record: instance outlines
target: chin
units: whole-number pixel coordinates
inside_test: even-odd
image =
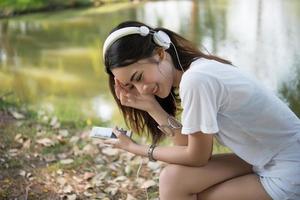
[[[161,93],[156,95],[157,97],[158,95],[158,97],[163,99],[168,97],[170,93],[162,94]]]
[[[160,88],[159,90],[155,95],[160,98],[162,99],[166,98],[170,95],[171,91],[171,87],[170,90],[164,90]]]

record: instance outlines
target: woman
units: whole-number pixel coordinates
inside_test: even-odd
[[[287,199],[300,199],[300,125],[300,121],[292,111],[273,94],[261,86],[258,82],[235,67],[228,61],[218,57],[202,53],[188,41],[172,31],[162,28],[154,29],[140,22],[123,22],[113,30],[104,43],[103,52],[106,70],[109,76],[109,83],[111,91],[126,121],[134,132],[139,133],[146,132],[151,135],[153,142],[151,146],[137,144],[128,137],[115,130],[118,139],[106,141],[116,147],[138,155],[148,156],[150,160],[159,160],[170,164],[160,173],[159,190],[161,200],[210,199],[248,200],[253,199],[257,200],[272,199],[280,200]],[[229,154],[212,155],[213,136],[234,152]],[[165,136],[171,136],[175,146],[167,147],[160,147],[155,145]],[[181,121],[182,125],[174,118],[178,112],[178,101],[182,106]]]

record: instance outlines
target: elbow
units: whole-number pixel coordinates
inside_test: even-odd
[[[208,159],[207,161],[203,160],[205,161],[199,161],[194,163],[194,167],[203,167],[207,165],[208,163]]]
[[[211,153],[206,153],[205,151],[200,153],[198,152],[200,151],[192,151],[188,148],[186,148],[186,158],[188,158],[189,165],[193,167],[202,167],[208,164],[209,161],[211,157]]]
[[[201,156],[196,156],[198,157],[194,156],[192,156],[190,157],[190,161],[189,165],[192,167],[202,167],[208,164],[209,161],[210,160],[203,157],[201,159]]]

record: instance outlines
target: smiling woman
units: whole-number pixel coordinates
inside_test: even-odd
[[[119,85],[134,93],[149,94],[155,95],[161,98],[165,98],[169,95],[169,91],[171,87],[173,82],[178,82],[178,80],[173,81],[173,77],[179,77],[175,75],[176,71],[170,67],[163,67],[161,70],[161,65],[159,61],[160,58],[155,59],[153,63],[151,60],[149,62],[147,59],[130,65],[125,68],[116,68],[112,70],[114,77],[118,77],[117,81],[118,81]],[[163,85],[162,82],[164,82],[167,81],[169,85]],[[174,87],[178,87],[178,85],[174,85]],[[162,88],[166,86],[169,88]]]
[[[146,131],[152,136],[153,144],[149,146],[138,144],[115,128],[116,139],[107,140],[106,143],[138,155],[147,156],[150,161],[160,160],[170,164],[160,173],[160,199],[164,200],[211,199],[271,199],[279,200],[288,198],[294,200],[298,199],[300,192],[300,179],[295,177],[300,177],[300,155],[293,153],[300,151],[300,121],[292,111],[270,91],[264,87],[255,79],[226,60],[213,55],[201,53],[192,43],[170,30],[163,28],[152,28],[140,22],[129,21],[120,24],[111,32],[104,43],[103,54],[111,91],[127,123],[135,133],[142,134]],[[213,137],[231,149],[234,153],[221,155],[212,155]],[[171,136],[175,146],[168,147],[156,146],[161,139],[166,136]],[[182,109],[181,123],[175,119],[180,101]]]
[[[123,106],[119,100],[118,96],[115,92],[115,86],[127,86],[126,89],[129,89],[128,85],[135,91],[146,93],[150,91],[157,93],[154,97],[168,114],[175,116],[179,100],[176,91],[178,88],[181,75],[184,70],[188,68],[192,61],[200,57],[216,60],[223,63],[230,64],[230,62],[212,55],[207,55],[198,50],[195,46],[185,39],[173,32],[164,28],[158,29],[153,29],[137,22],[133,22],[131,27],[131,23],[124,23],[115,29],[121,31],[118,36],[116,32],[109,37],[104,44],[105,62],[106,70],[109,75],[109,84],[111,91],[123,113],[125,120],[135,132],[140,133],[149,131],[155,144],[164,136],[157,127],[158,123],[146,111],[148,106],[152,107],[152,104],[148,105],[143,102],[143,109],[133,109],[127,106]],[[122,38],[122,40],[118,40],[119,36],[126,34],[126,31],[130,32],[139,31],[143,32],[144,38],[137,34],[132,34]],[[143,75],[143,81],[137,82],[136,75]],[[164,34],[154,35],[156,31]],[[135,28],[143,26],[143,29]],[[166,37],[164,32],[169,33]],[[180,56],[180,61],[178,58],[178,53]]]

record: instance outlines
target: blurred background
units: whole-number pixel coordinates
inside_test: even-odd
[[[115,124],[115,120],[120,121],[119,115],[108,89],[107,80],[102,61],[102,46],[105,38],[113,27],[125,20],[136,20],[144,22],[154,27],[163,26],[181,34],[198,45],[201,49],[205,48],[210,52],[231,60],[238,67],[247,69],[274,91],[300,116],[300,50],[300,2],[296,0],[255,0],[251,1],[243,0],[219,0],[213,1],[195,0],[193,1],[150,1],[139,3],[118,3],[104,9],[100,8],[61,11],[52,13],[34,14],[2,19],[0,21],[0,95],[11,91],[18,100],[38,109],[42,108],[55,113],[62,120],[87,121],[97,119]]]
[[[300,0],[204,0],[156,1],[72,0],[0,0],[0,183],[0,199],[15,199],[21,197],[25,199],[86,199],[157,199],[157,178],[162,165],[147,164],[149,171],[142,170],[140,179],[134,179],[140,159],[105,147],[98,143],[89,141],[87,131],[92,125],[111,126],[125,126],[122,117],[109,91],[102,58],[102,46],[111,29],[124,20],[135,20],[143,22],[153,27],[162,26],[177,32],[193,42],[201,49],[225,58],[233,62],[237,67],[247,70],[273,91],[300,117]],[[228,152],[229,150],[216,146],[214,152]],[[132,180],[129,185],[127,178]]]

